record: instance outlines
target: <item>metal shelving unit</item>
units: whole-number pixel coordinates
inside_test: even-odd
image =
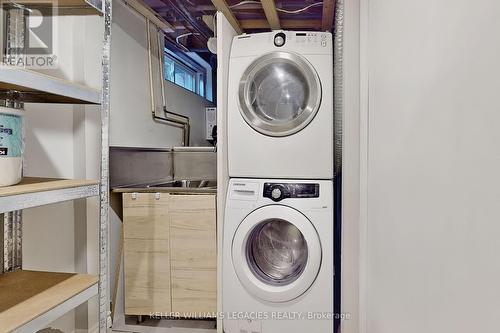
[[[43,178],[25,177],[20,184],[8,187],[0,188],[0,214],[8,212],[55,203],[85,198],[99,195],[99,181],[95,180],[76,180],[54,179]]]
[[[100,104],[101,100],[101,91],[90,88],[64,80],[39,73],[32,70],[2,66],[0,69],[0,91],[15,91],[16,98],[24,102],[41,103],[58,103],[81,104]]]
[[[24,102],[39,103],[91,104],[100,105],[101,125],[101,167],[99,180],[80,180],[33,178],[26,178],[18,185],[0,188],[0,213],[10,222],[7,229],[2,222],[0,229],[4,230],[0,234],[4,239],[4,247],[0,249],[3,264],[0,268],[0,273],[10,265],[21,267],[22,209],[95,196],[100,196],[99,221],[99,276],[71,273],[37,272],[18,269],[0,274],[0,332],[27,332],[31,333],[43,328],[70,310],[98,295],[99,299],[99,332],[106,332],[110,324],[110,305],[108,287],[108,228],[109,182],[108,178],[109,148],[108,130],[109,126],[110,90],[110,49],[112,0],[58,0],[57,4],[61,7],[60,12],[76,14],[97,13],[103,17],[102,62],[102,90],[98,90],[29,70],[0,65],[0,100],[4,100],[9,106],[16,107],[22,106]],[[33,0],[19,0],[15,4],[37,6]],[[15,42],[23,41],[23,31],[14,36]]]
[[[100,14],[104,14],[103,0],[57,0],[57,5],[60,10],[64,10],[71,11],[71,13],[93,13],[97,12]],[[43,7],[45,4],[52,2],[49,0],[45,1],[35,0],[16,0],[16,4],[21,5],[29,5],[32,9],[38,5]]]
[[[34,332],[46,326],[59,317],[98,294],[98,277],[93,275],[65,273],[44,272],[19,270],[0,275],[0,320],[2,332]]]

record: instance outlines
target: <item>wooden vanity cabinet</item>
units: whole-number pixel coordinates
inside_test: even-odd
[[[157,198],[155,194],[147,193],[124,193],[123,197],[124,271],[125,295],[125,314],[134,315],[148,315],[152,312],[162,312],[167,313],[171,312],[170,253],[170,244],[168,216],[168,195],[161,195]]]
[[[178,312],[183,316],[192,317],[198,314],[216,313],[216,272],[217,266],[215,194],[128,193],[123,193],[125,296],[125,315],[148,315],[153,312],[172,313]]]
[[[216,302],[217,268],[215,195],[170,195],[169,201],[171,265],[172,307],[173,312],[185,312],[216,313]]]

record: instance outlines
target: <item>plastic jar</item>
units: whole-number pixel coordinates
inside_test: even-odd
[[[20,182],[22,178],[23,142],[24,138],[23,125],[23,110],[4,107],[0,107],[0,186],[7,186],[16,184]]]

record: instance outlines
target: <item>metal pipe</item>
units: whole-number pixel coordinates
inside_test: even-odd
[[[155,121],[166,121],[172,123],[173,126],[179,125],[182,129],[183,133],[182,138],[183,136],[182,145],[185,146],[189,146],[190,142],[190,121],[189,117],[173,112],[168,110],[166,104],[165,90],[165,86],[164,81],[165,81],[163,61],[163,51],[164,47],[162,41],[164,41],[164,36],[163,32],[158,31],[157,41],[158,49],[158,58],[160,62],[159,68],[160,74],[162,104],[163,104],[164,117],[157,117],[156,112],[152,115]]]
[[[174,39],[167,35],[164,35],[164,38],[168,41],[170,46],[181,52],[185,52],[186,51],[183,47],[182,45],[178,45]],[[125,4],[132,10],[136,13],[141,15],[147,20],[148,20],[148,16],[147,16],[137,8],[136,7],[131,5],[129,1],[125,0],[123,0],[124,4]],[[60,8],[62,7],[57,7]]]
[[[154,121],[182,129],[182,146],[189,146],[190,136],[190,121],[189,117],[173,112],[169,111],[166,106],[163,66],[161,59],[163,59],[163,47],[162,38],[164,38],[163,33],[159,31],[148,19],[147,21],[148,56],[149,61],[150,81],[152,116]],[[156,104],[156,100],[155,81],[154,79],[155,75],[159,75],[160,89],[160,93],[163,106],[159,107]],[[159,62],[157,72],[154,68],[153,63],[154,54],[153,53],[153,43],[155,43],[157,52],[158,62]],[[155,29],[156,36],[152,36],[151,29]],[[162,114],[158,114],[160,109]]]
[[[190,18],[185,15],[177,6],[177,5],[168,0],[161,0],[164,4],[170,7],[182,18],[190,23],[190,26],[184,25],[183,29],[187,30],[190,33],[200,40],[202,44],[206,43],[209,37],[206,37],[204,32],[200,30],[202,27],[196,26],[196,19],[193,24]],[[182,44],[178,43],[175,39],[165,34],[165,38],[173,47],[181,52],[189,52],[190,50]]]
[[[163,115],[157,115],[158,109],[155,102],[155,91],[153,75],[155,74],[153,68],[152,42],[151,30],[151,25],[154,26],[148,18],[144,16],[146,20],[147,24],[148,53],[150,77],[150,85],[153,121],[182,129],[182,146],[189,146],[190,138],[190,126],[189,117],[184,116],[170,111],[166,108],[164,81],[163,64],[160,64],[159,68],[160,76],[162,101],[163,105],[162,109]],[[158,31],[156,44],[157,42],[158,58],[163,60],[163,50],[161,38],[165,39],[180,51],[184,51],[179,44],[178,44],[171,38]],[[135,8],[131,7],[138,13],[142,15],[142,13],[138,12]]]
[[[181,128],[183,133],[182,136],[183,136],[183,140],[182,144],[183,146],[187,146],[189,145],[190,135],[190,126],[189,122],[184,124],[171,120],[168,119],[170,112],[165,112],[167,117],[163,118],[157,117],[154,114],[153,117],[154,121],[168,125],[174,127]]]
[[[204,25],[200,24],[197,19],[193,17],[189,11],[181,1],[177,0],[160,0],[164,3],[169,5],[186,21],[199,33],[206,39],[204,42],[209,39],[208,38],[212,37],[212,33],[209,28]]]

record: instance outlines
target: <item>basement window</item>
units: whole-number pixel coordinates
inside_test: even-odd
[[[165,49],[164,60],[164,78],[169,81],[209,100],[212,101],[212,86],[211,88],[212,71],[211,66],[195,53],[175,53],[168,49]]]

